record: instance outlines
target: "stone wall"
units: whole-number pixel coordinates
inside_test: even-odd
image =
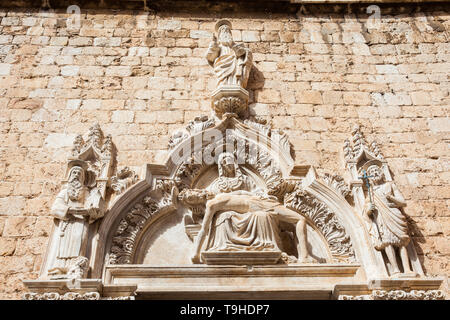
[[[52,226],[49,209],[60,186],[72,141],[76,134],[85,133],[94,122],[98,122],[106,134],[111,133],[118,148],[118,165],[138,166],[148,163],[162,163],[165,159],[168,139],[172,131],[185,125],[196,116],[210,113],[209,94],[216,82],[204,57],[217,17],[227,17],[233,24],[235,42],[244,42],[254,52],[254,65],[249,82],[252,110],[288,133],[295,150],[296,164],[309,164],[332,171],[343,171],[339,152],[354,123],[361,123],[368,140],[377,140],[400,189],[409,203],[405,211],[410,218],[416,246],[428,276],[448,274],[450,270],[450,220],[449,119],[450,23],[449,6],[426,6],[426,13],[415,7],[382,9],[380,23],[361,10],[354,14],[330,8],[329,13],[306,11],[297,13],[298,6],[285,12],[248,10],[228,10],[231,4],[210,8],[210,14],[200,9],[147,12],[81,9],[80,28],[66,20],[71,17],[64,8],[47,11],[36,9],[0,9],[0,247],[0,298],[19,298],[23,288],[21,278],[37,278]]]

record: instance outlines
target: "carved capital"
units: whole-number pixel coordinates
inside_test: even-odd
[[[248,92],[244,89],[240,87],[236,86],[221,86],[212,93],[212,107],[218,117],[221,118],[225,114],[234,114],[238,116],[242,115],[247,109],[249,96]]]

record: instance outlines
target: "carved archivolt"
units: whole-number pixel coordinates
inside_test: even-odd
[[[340,262],[344,261],[349,262],[355,261],[355,256],[351,241],[345,230],[345,229],[337,218],[334,212],[329,209],[325,204],[305,191],[297,187],[295,191],[285,196],[284,203],[286,207],[293,209],[306,215],[317,228],[318,228],[325,238],[329,246],[333,258],[336,262]]]
[[[206,130],[206,129],[214,127],[215,123],[215,119],[204,115],[200,116],[194,118],[194,120],[190,121],[184,130],[178,130],[170,137],[168,145],[170,150],[174,149],[178,145],[183,141],[195,134],[202,131]]]
[[[151,196],[147,196],[140,202],[134,205],[134,207],[127,213],[125,217],[121,219],[112,239],[112,245],[110,250],[109,259],[109,264],[128,264],[132,263],[132,257],[135,244],[138,235],[149,219],[155,219],[164,213],[168,210],[173,209],[176,203],[177,191],[174,182],[170,180],[158,180],[156,183],[155,189],[162,194],[159,201],[154,200]]]
[[[279,164],[267,151],[250,141],[246,141],[245,147],[235,151],[236,157],[241,159],[247,165],[253,168],[264,181],[267,189],[267,194],[277,196],[280,202],[308,217],[322,234],[328,243],[334,262],[351,262],[355,260],[355,256],[350,239],[344,228],[333,212],[323,203],[311,195],[301,190],[297,181],[283,179]],[[157,180],[155,188],[165,195],[158,202],[150,196],[145,197],[143,201],[135,206],[120,222],[112,242],[109,258],[109,263],[113,264],[132,263],[132,256],[137,236],[148,220],[153,218],[163,208],[173,205],[173,201],[170,196],[172,188],[176,187],[180,192],[181,201],[188,200],[189,191],[194,187],[195,182],[209,166],[203,160],[203,154],[213,154],[217,147],[224,143],[223,139],[207,145],[203,149],[193,152],[178,168],[175,172],[173,180]],[[345,197],[348,192],[342,178],[336,175],[324,175],[324,181],[337,190]],[[189,207],[192,211],[198,207],[191,204]],[[249,148],[253,148],[252,152],[248,152]],[[244,153],[238,155],[239,150]]]
[[[342,177],[336,174],[332,174],[326,173],[321,176],[322,181],[327,185],[335,190],[345,198],[351,193],[350,189],[347,184]]]

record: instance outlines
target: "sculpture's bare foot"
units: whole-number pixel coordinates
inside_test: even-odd
[[[200,255],[199,254],[195,254],[191,259],[192,263],[196,264],[200,264],[201,263],[200,259]]]
[[[308,257],[303,257],[298,259],[298,263],[304,264],[308,264],[317,263],[317,260],[314,258],[310,256],[306,256]]]

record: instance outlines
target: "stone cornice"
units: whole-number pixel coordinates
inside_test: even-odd
[[[445,4],[446,1],[440,0],[234,0],[224,1],[188,0],[150,0],[146,1],[147,7],[145,10],[154,13],[180,9],[184,11],[189,10],[193,12],[214,6],[220,5],[222,3],[229,8],[260,11],[269,9],[270,11],[287,13],[286,10],[296,12],[300,6],[306,7],[306,12],[311,11],[321,10],[329,11],[328,7],[333,11],[337,12],[346,11],[349,5],[369,5],[406,6],[419,5],[425,3],[440,3]],[[133,10],[144,9],[144,0],[123,0],[119,1],[105,0],[86,0],[76,4],[85,9],[96,9],[109,10],[126,9]],[[5,7],[28,8],[42,8],[49,9],[46,3],[50,2],[50,10],[55,9],[64,9],[73,4],[73,1],[65,0],[42,0],[38,1],[22,0],[14,0],[7,3],[1,3]],[[195,6],[192,6],[191,2],[196,2]]]

